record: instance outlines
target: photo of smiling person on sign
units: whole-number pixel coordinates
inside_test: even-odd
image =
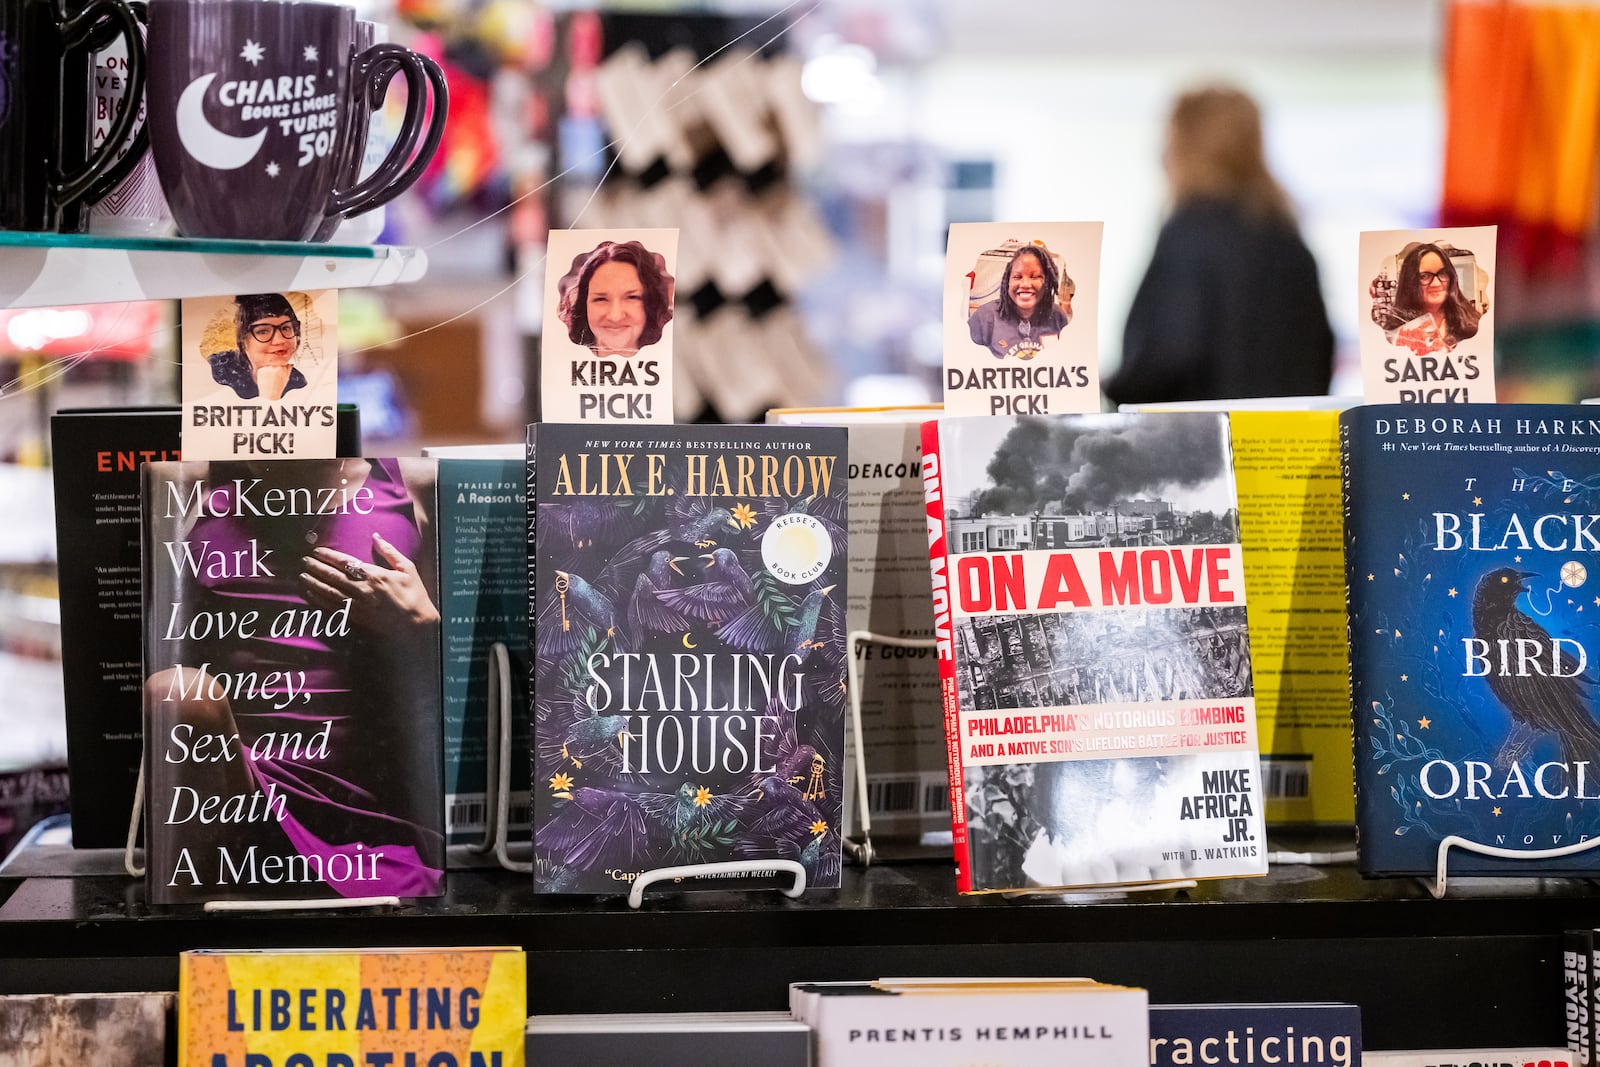
[[[293,363],[301,348],[302,323],[287,299],[281,293],[235,296],[235,348],[206,353],[214,382],[230,387],[240,399],[277,400],[289,391],[307,386],[307,378]]]
[[[986,263],[996,253],[985,253],[973,272],[973,300],[983,300],[969,312],[968,325],[971,341],[988,349],[995,358],[1033,359],[1039,353],[1046,339],[1057,337],[1071,320],[1071,297],[1076,288],[1049,250],[1037,241],[1014,248],[996,285],[994,299],[985,299],[987,293],[979,287]]]
[[[670,422],[672,418],[672,356],[677,230],[660,228],[619,230],[551,230],[549,236],[544,307],[545,328],[540,354],[540,418],[550,422]]]
[[[600,358],[628,358],[660,340],[673,312],[673,279],[667,272],[664,256],[650,251],[637,241],[618,242],[604,241],[588,254],[563,281],[561,316],[571,342],[587,347]]]
[[[1398,258],[1399,265],[1389,301],[1374,304],[1374,320],[1391,335],[1391,343],[1408,349],[1417,355],[1452,350],[1461,342],[1477,335],[1481,313],[1463,293],[1461,275],[1453,261],[1459,253],[1431,243],[1418,243],[1407,247]],[[1476,273],[1475,261],[1469,252],[1464,258]]]

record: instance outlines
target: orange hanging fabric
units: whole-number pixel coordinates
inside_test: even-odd
[[[1441,220],[1444,225],[1474,225],[1504,222],[1513,202],[1518,183],[1529,88],[1529,10],[1515,3],[1458,2],[1448,6],[1444,62],[1446,125]]]
[[[1596,222],[1597,152],[1600,148],[1600,13],[1585,6],[1532,6],[1516,3],[1486,3],[1473,0],[1450,5],[1445,52],[1446,139],[1441,221],[1448,225],[1517,222],[1544,240],[1585,236]]]
[[[1588,8],[1552,7],[1528,10],[1529,74],[1528,106],[1523,125],[1524,136],[1516,159],[1519,175],[1512,203],[1514,217],[1521,223],[1571,237],[1589,232],[1594,216],[1596,124],[1600,119],[1600,46],[1600,24]]]

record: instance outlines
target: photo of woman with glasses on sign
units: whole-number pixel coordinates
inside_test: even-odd
[[[286,393],[307,386],[307,378],[294,364],[302,345],[302,327],[300,318],[284,295],[273,293],[235,296],[234,331],[235,348],[206,353],[213,379],[219,384],[229,386],[242,399],[278,400]]]
[[[1475,259],[1468,253],[1430,243],[1417,243],[1403,248],[1392,289],[1374,283],[1373,292],[1375,299],[1372,313],[1374,321],[1385,330],[1391,343],[1418,355],[1451,350],[1458,344],[1477,335],[1481,314],[1488,309],[1473,302],[1480,288]],[[1471,274],[1465,280],[1455,260],[1462,260]]]

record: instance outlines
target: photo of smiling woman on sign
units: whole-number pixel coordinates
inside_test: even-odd
[[[662,255],[649,250],[638,241],[604,241],[576,262],[561,284],[560,315],[570,341],[585,346],[600,358],[628,358],[660,340],[673,312],[673,281]]]
[[[1496,228],[1491,226],[1411,230],[1363,231],[1360,236],[1359,255],[1362,298],[1359,332],[1363,396],[1366,403],[1491,403],[1496,400],[1493,289],[1496,272]]]
[[[1098,289],[1102,224],[1095,222],[951,223],[947,239],[942,320],[945,415],[1049,415],[1100,410],[1098,355]]]
[[[302,344],[302,323],[290,303],[282,294],[244,294],[235,298],[233,348],[205,353],[214,382],[230,387],[242,399],[264,398],[275,401],[291,390],[305,387],[308,379],[294,364]]]
[[[1463,291],[1465,280],[1472,293],[1481,292],[1475,258],[1471,253],[1432,243],[1411,243],[1397,257],[1397,276],[1391,286],[1382,285],[1388,278],[1375,280],[1371,289],[1374,296],[1373,317],[1396,346],[1407,348],[1417,355],[1452,350],[1461,342],[1476,336],[1482,312]],[[1472,275],[1464,279],[1457,265],[1458,258]]]
[[[986,275],[993,275],[992,261],[1005,252],[1004,248],[983,255],[973,271],[973,301],[982,301],[969,311],[968,325],[971,341],[988,349],[996,359],[1011,356],[1028,361],[1038,355],[1046,338],[1056,338],[1071,320],[1071,296],[1076,286],[1044,244],[1037,241],[1015,247],[998,278],[986,286]],[[996,295],[988,300],[991,289]]]

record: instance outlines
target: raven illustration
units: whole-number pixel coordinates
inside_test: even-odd
[[[1516,601],[1536,573],[1498,567],[1481,578],[1473,594],[1472,619],[1474,636],[1486,644],[1488,688],[1510,713],[1514,725],[1496,760],[1505,768],[1524,755],[1539,733],[1554,733],[1559,741],[1564,761],[1600,760],[1600,729],[1591,712],[1592,684],[1579,674],[1577,661],[1558,647],[1550,634],[1517,606]]]

